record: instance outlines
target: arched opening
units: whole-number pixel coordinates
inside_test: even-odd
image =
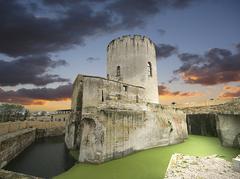
[[[116,76],[120,76],[121,72],[120,71],[120,66],[117,66],[117,72]]]
[[[148,62],[147,64],[148,72],[148,76],[152,77],[152,66],[151,62]]]

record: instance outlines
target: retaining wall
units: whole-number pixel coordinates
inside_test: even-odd
[[[0,168],[4,167],[7,163],[13,159],[18,155],[26,148],[33,143],[36,139],[44,137],[59,136],[64,134],[65,130],[65,122],[48,122],[30,121],[26,121],[20,122],[14,122],[0,123]]]
[[[217,127],[219,138],[223,146],[239,148],[240,150],[240,115],[230,115],[218,114],[218,120]]]
[[[5,134],[18,131],[22,129],[30,128],[34,128],[43,129],[50,128],[63,127],[65,126],[65,122],[50,122],[32,121],[18,121],[16,122],[8,122],[0,123],[0,136],[4,134]]]
[[[0,136],[0,168],[1,168],[8,164],[7,163],[13,159],[18,155],[27,147],[32,144],[35,140],[36,129],[35,128],[31,128],[29,129],[25,129],[15,132],[7,134]]]

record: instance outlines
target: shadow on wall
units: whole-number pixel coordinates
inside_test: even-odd
[[[237,134],[239,135],[236,135],[235,139],[234,137],[233,146],[235,147],[239,147],[240,145],[240,133]]]
[[[188,134],[200,135],[205,136],[209,136],[218,137],[217,129],[216,125],[216,121],[217,117],[215,114],[189,114],[188,113],[187,118]]]

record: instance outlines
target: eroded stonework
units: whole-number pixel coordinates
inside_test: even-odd
[[[165,107],[159,104],[157,83],[156,60],[156,53],[152,43],[148,38],[139,36],[129,37],[131,36],[125,36],[110,43],[108,47],[108,78],[90,76],[78,75],[74,83],[72,98],[72,112],[69,119],[66,124],[66,131],[65,140],[68,148],[79,150],[79,162],[85,162],[98,163],[122,157],[136,151],[161,146],[169,145],[183,142],[187,135],[186,114],[179,110]],[[120,60],[114,61],[113,59],[117,58],[118,54],[122,54]],[[126,64],[129,60],[130,65]]]
[[[210,136],[218,136],[223,146],[239,148],[240,150],[240,98],[236,98],[225,103],[216,105],[204,106],[192,107],[182,108],[182,110],[186,112],[187,116],[188,130],[189,134],[194,134]]]

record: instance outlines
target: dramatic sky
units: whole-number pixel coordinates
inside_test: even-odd
[[[106,76],[106,47],[111,40],[123,35],[141,34],[149,37],[156,44],[160,101],[162,104],[196,102],[218,98],[222,99],[240,96],[240,0],[235,0],[0,0],[0,102],[17,103],[22,104],[31,110],[52,110],[70,108],[71,85],[77,74],[82,74]]]

